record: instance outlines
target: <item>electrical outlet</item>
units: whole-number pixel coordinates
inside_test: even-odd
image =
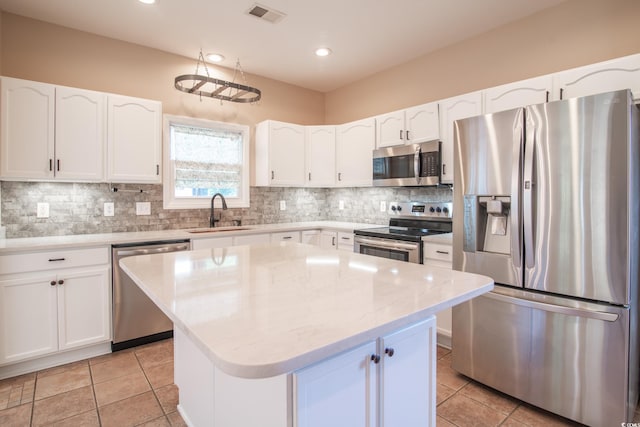
[[[280,210],[282,211],[286,210],[286,201],[284,200],[280,200],[279,205]]]
[[[341,200],[339,202],[339,208],[340,210],[344,210],[344,202],[345,201]]]
[[[104,205],[103,211],[103,215],[106,217],[113,217],[114,215],[114,203],[112,202],[105,202]]]
[[[37,203],[37,210],[36,215],[37,213],[37,218],[48,218],[49,216],[49,204],[47,203]]]
[[[386,212],[386,201],[381,201],[380,204],[380,212]]]
[[[136,215],[150,215],[151,213],[150,202],[136,202]]]

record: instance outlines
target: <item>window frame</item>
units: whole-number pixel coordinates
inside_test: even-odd
[[[174,162],[170,159],[171,147],[171,133],[170,128],[172,124],[212,129],[219,129],[242,133],[242,169],[241,198],[226,198],[227,206],[231,208],[250,208],[250,202],[250,138],[250,127],[246,125],[214,121],[206,119],[195,118],[165,114],[163,118],[163,209],[210,209],[210,198],[175,198],[175,171]]]

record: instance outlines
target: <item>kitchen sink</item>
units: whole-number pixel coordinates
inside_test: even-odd
[[[206,233],[225,232],[229,232],[245,230],[249,230],[251,228],[241,227],[239,228],[209,228],[205,229],[187,230],[188,233],[195,234]]]

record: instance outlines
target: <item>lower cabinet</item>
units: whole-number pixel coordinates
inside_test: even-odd
[[[90,268],[49,271],[44,271],[28,278],[20,279],[0,279],[0,364],[11,363],[47,354],[110,340],[110,269],[107,265]]]
[[[330,249],[337,249],[338,241],[338,232],[334,231],[326,231],[322,230],[320,234],[320,239],[319,246],[323,248]]]
[[[338,232],[337,238],[338,240],[338,249],[343,250],[349,252],[354,252],[354,236],[353,232]]]
[[[423,244],[423,261],[424,265],[440,267],[452,269],[452,245],[448,243],[434,243],[425,241]],[[451,348],[452,320],[452,309],[448,308],[437,313],[437,328],[439,336],[438,339],[439,344]]]
[[[211,238],[193,239],[191,242],[191,248],[194,250],[214,248],[219,248],[224,247],[233,246],[233,237],[215,237]]]
[[[294,389],[295,425],[299,427],[308,427],[336,425],[361,426],[405,426],[435,426],[435,347],[436,343],[435,318],[431,318],[357,348],[294,373],[293,385]]]
[[[271,242],[278,242],[282,241],[289,242],[294,242],[301,243],[301,233],[297,231],[290,231],[288,232],[282,232],[272,233],[270,239]]]

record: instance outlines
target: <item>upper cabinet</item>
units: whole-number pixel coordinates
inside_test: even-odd
[[[441,182],[446,183],[453,183],[454,170],[453,165],[454,136],[453,125],[455,120],[471,117],[482,114],[482,92],[478,91],[446,99],[440,102],[441,124],[442,151],[441,156]]]
[[[161,134],[162,104],[157,101],[114,95],[108,95],[108,167],[107,180],[112,182],[151,183],[161,183],[161,149],[162,143]]]
[[[548,75],[512,83],[491,88],[484,91],[484,113],[492,113],[540,103],[549,102],[552,89],[553,80],[551,75]]]
[[[256,174],[255,178],[257,186],[305,186],[305,127],[300,125],[269,120],[257,124],[256,129],[255,143],[256,147]]]
[[[437,139],[440,137],[439,126],[438,104],[434,102],[382,115],[376,117],[376,145],[378,148],[389,146],[416,143]]]
[[[99,182],[103,181],[160,183],[161,130],[160,123],[162,111],[160,102],[138,99],[79,89],[17,79],[2,77],[0,81],[1,110],[0,115],[0,178],[7,180],[53,180]]]
[[[3,77],[0,81],[1,89],[0,134],[0,174],[3,179],[52,179],[54,175],[53,171],[55,131],[55,87],[48,84]]]
[[[630,89],[636,102],[640,101],[640,54],[625,57],[573,69],[558,73],[553,76],[554,86],[554,100],[571,98],[624,89]]]
[[[314,187],[331,187],[335,186],[336,174],[336,126],[306,126],[306,173],[305,177],[307,186]]]
[[[341,187],[360,186],[372,186],[372,152],[375,147],[375,118],[369,118],[336,126],[336,184]]]

